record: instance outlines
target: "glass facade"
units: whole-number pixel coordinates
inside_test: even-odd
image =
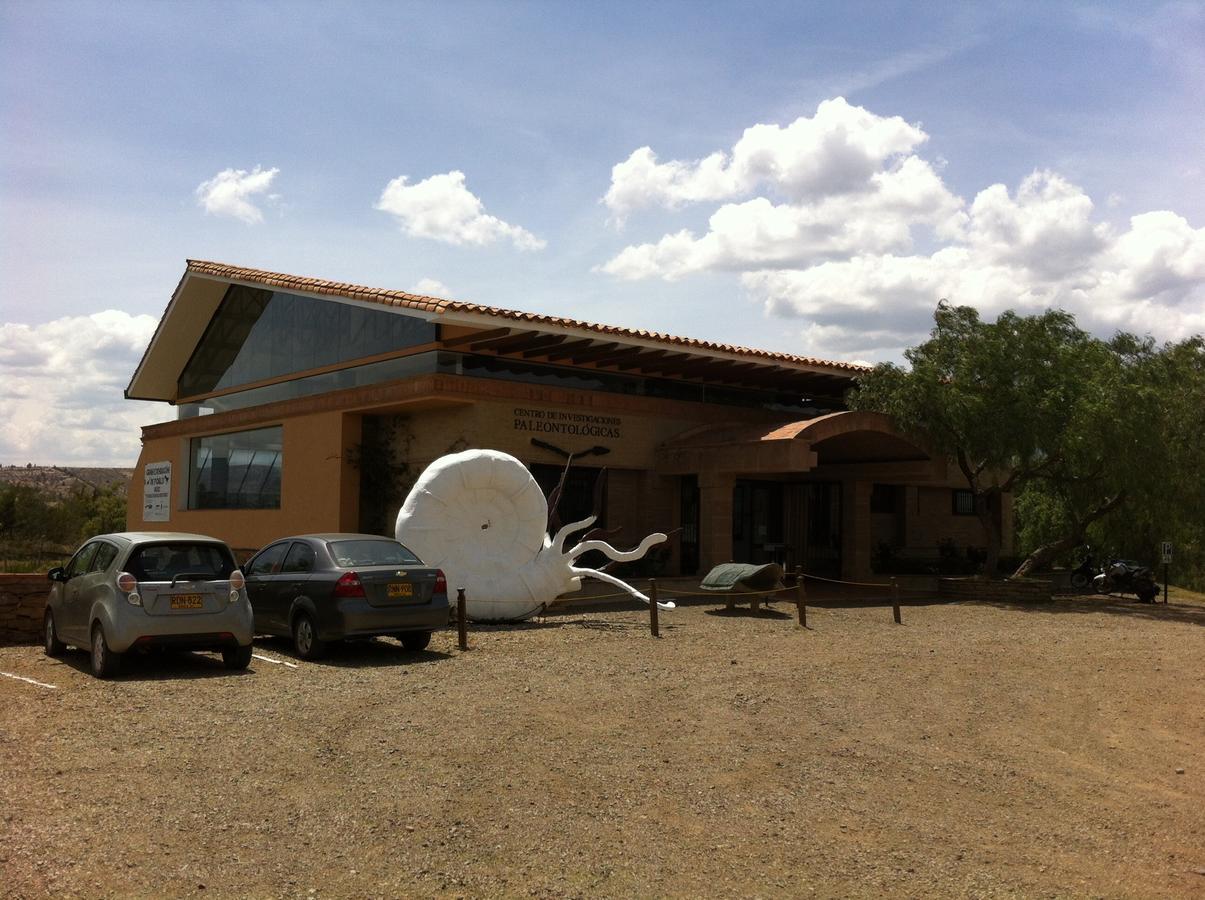
[[[343,389],[379,384],[438,371],[436,351],[405,356],[300,378],[207,399],[200,403],[182,404],[179,408],[179,418],[250,407],[278,401],[321,394]]]
[[[280,509],[282,454],[282,427],[267,428],[195,438],[191,440],[189,472],[189,509]]]
[[[551,385],[571,390],[594,391],[708,403],[780,410],[813,416],[832,411],[828,409],[814,409],[802,396],[781,391],[766,391],[602,371],[585,370],[500,357],[441,352],[438,371],[474,377]]]
[[[505,358],[481,356],[445,351],[432,351],[347,368],[211,398],[199,403],[180,404],[178,416],[183,418],[325,393],[336,390],[384,383],[425,374],[439,373],[555,386],[571,390],[594,391],[776,410],[811,418],[834,410],[830,407],[816,407],[802,397],[779,391],[762,391],[555,366]]]
[[[324,367],[436,341],[437,325],[412,316],[270,290],[231,285],[178,381],[179,397],[195,396],[305,370]]]
[[[178,416],[185,418],[213,412],[222,412],[351,388],[366,387],[423,375],[452,375],[539,384],[571,390],[595,390],[611,394],[625,394],[730,406],[743,406],[788,413],[807,418],[835,411],[833,406],[816,406],[802,396],[775,390],[759,390],[643,376],[534,363],[523,360],[445,351],[430,351],[330,371],[213,397],[194,404],[181,404]]]

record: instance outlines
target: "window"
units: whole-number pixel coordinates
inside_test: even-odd
[[[95,541],[86,545],[79,551],[75,555],[68,564],[65,573],[68,579],[89,571],[92,561],[101,545],[100,542]]]
[[[278,509],[280,505],[282,454],[282,428],[278,426],[255,430],[196,438],[191,441],[189,476],[189,509]]]
[[[292,574],[313,572],[315,565],[316,553],[306,544],[301,542],[294,542],[291,547],[280,570],[281,574],[291,573]]]
[[[346,303],[232,284],[178,380],[180,397],[202,395],[234,386],[336,364],[436,341],[436,325],[413,316]]]
[[[875,483],[872,487],[870,502],[870,513],[894,514],[902,507],[902,486]]]
[[[966,516],[975,515],[975,508],[974,495],[972,491],[963,489],[956,489],[952,491],[952,513],[956,516]]]
[[[278,567],[289,545],[287,542],[283,542],[270,546],[253,558],[247,568],[247,576],[265,576],[273,574]]]
[[[332,542],[328,546],[332,556],[340,567],[350,567],[360,565],[413,565],[422,562],[410,550],[396,541],[380,540],[349,540]]]
[[[98,550],[88,570],[90,572],[102,572],[107,570],[116,558],[118,552],[116,547],[104,542],[100,542]]]
[[[233,557],[224,545],[175,542],[140,546],[131,556],[127,564],[127,570],[140,581],[170,582],[183,575],[198,576],[203,580],[227,580],[234,568]]]

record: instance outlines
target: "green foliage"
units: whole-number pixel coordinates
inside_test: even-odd
[[[904,432],[956,460],[976,498],[976,506],[989,538],[989,570],[998,552],[1000,535],[991,510],[1003,491],[1015,492],[1019,545],[1031,554],[1017,574],[1045,565],[1091,537],[1145,546],[1138,559],[1150,559],[1155,540],[1176,538],[1187,547],[1200,540],[1205,464],[1200,437],[1205,431],[1205,353],[1200,338],[1158,348],[1152,340],[1121,334],[1106,343],[1078,329],[1071,315],[1058,309],[1027,317],[1006,311],[993,323],[983,322],[974,309],[943,304],[938,306],[930,339],[905,353],[910,369],[883,364],[864,377],[850,399],[851,408],[887,412]]]
[[[975,309],[941,303],[935,313],[935,326],[929,340],[905,352],[910,371],[890,364],[880,365],[861,380],[849,403],[856,409],[874,409],[889,414],[904,431],[923,438],[932,449],[953,455],[964,453],[986,478],[1039,465],[1072,434],[1067,411],[1093,412],[1085,402],[1094,394],[1096,371],[1108,355],[1100,343],[1074,326],[1074,318],[1061,310],[1027,317],[1006,311],[995,323],[983,323]]]
[[[348,462],[360,472],[360,528],[369,533],[389,534],[392,529],[390,514],[395,514],[417,477],[410,467],[410,446],[413,440],[408,416],[363,416],[361,442],[350,450]]]
[[[1127,421],[1141,438],[1142,450],[1131,476],[1135,485],[1134,498],[1120,515],[1096,523],[1090,531],[1089,539],[1109,553],[1154,563],[1158,545],[1166,539],[1176,546],[1171,574],[1173,582],[1199,590],[1205,589],[1205,468],[1205,342],[1199,337],[1162,347],[1121,334],[1112,344],[1135,374],[1134,380],[1140,388],[1132,404],[1127,404]]]
[[[126,496],[117,486],[111,485],[100,490],[86,499],[80,511],[85,517],[81,537],[96,534],[117,532],[125,530],[127,510]]]
[[[1038,484],[1027,484],[1014,498],[1014,518],[1018,551],[1027,556],[1039,547],[1056,540],[1072,527],[1065,508],[1059,500]]]
[[[37,570],[44,567],[46,560],[58,561],[86,538],[96,534],[125,530],[126,517],[126,494],[118,485],[98,489],[80,488],[61,501],[50,493],[28,485],[0,484],[0,567],[12,571]]]

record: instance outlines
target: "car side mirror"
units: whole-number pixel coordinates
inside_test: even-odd
[[[63,567],[54,567],[48,571],[48,580],[58,582],[66,582],[65,572]]]

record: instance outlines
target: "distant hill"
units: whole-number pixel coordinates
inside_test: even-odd
[[[0,466],[0,483],[22,485],[34,488],[57,499],[65,498],[82,487],[102,488],[117,484],[122,494],[127,491],[134,470],[130,468],[35,466]]]

